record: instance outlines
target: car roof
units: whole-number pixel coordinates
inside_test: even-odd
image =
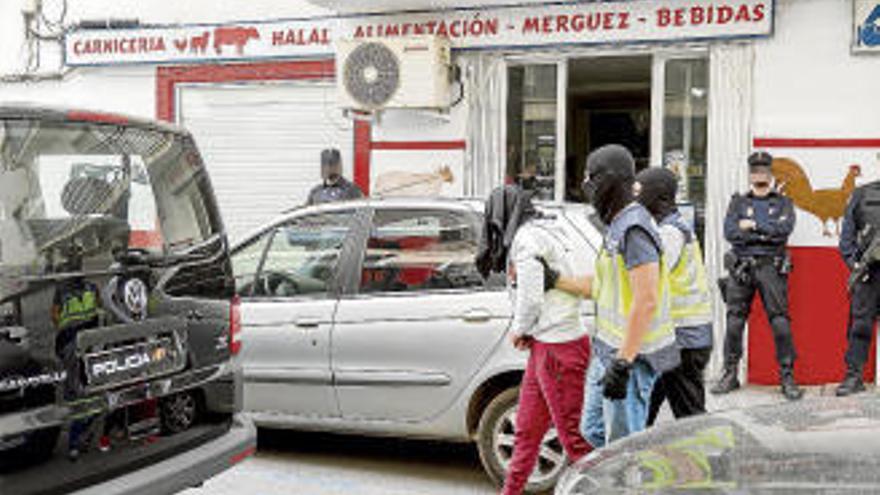
[[[25,102],[0,102],[0,120],[37,120],[45,122],[70,123],[90,123],[114,125],[119,125],[156,131],[169,132],[181,135],[189,135],[188,131],[181,127],[170,123],[140,117],[136,117],[117,113],[86,109],[56,106],[50,106]]]
[[[233,241],[233,250],[237,249],[244,244],[250,242],[254,237],[272,227],[299,216],[316,213],[326,213],[367,208],[390,208],[425,209],[446,208],[465,209],[481,213],[485,203],[485,198],[470,197],[448,198],[374,197],[312,205],[301,205],[284,211],[280,215],[250,231],[245,235]],[[583,209],[588,207],[578,203],[565,203],[545,201],[536,201],[535,204],[540,210]]]

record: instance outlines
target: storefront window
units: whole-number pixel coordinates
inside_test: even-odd
[[[554,195],[557,134],[557,65],[530,65],[510,67],[508,71],[507,146],[507,180],[512,180],[521,175],[536,175],[538,192],[541,199],[552,199]]]
[[[692,209],[685,208],[686,213],[692,210],[698,235],[702,240],[705,223],[708,91],[708,61],[702,57],[691,59],[673,59],[666,62],[665,73],[663,146],[663,165],[676,173],[680,177],[678,201],[692,205]]]

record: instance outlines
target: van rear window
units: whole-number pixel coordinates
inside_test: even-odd
[[[3,286],[15,272],[42,273],[53,271],[55,260],[64,258],[65,250],[77,249],[85,256],[107,254],[115,249],[141,249],[155,255],[173,254],[195,247],[223,231],[201,158],[190,138],[180,134],[119,125],[80,123],[48,123],[35,120],[0,121],[0,298],[5,291]]]

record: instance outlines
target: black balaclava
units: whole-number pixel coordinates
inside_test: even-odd
[[[678,185],[676,175],[668,169],[656,167],[650,167],[636,175],[636,181],[641,186],[636,200],[647,209],[658,222],[670,214],[676,211],[676,196]]]
[[[585,197],[596,209],[602,221],[607,225],[611,223],[615,216],[633,200],[633,185],[635,178],[635,163],[631,153],[624,146],[613,144],[603,146],[591,152],[587,159],[586,172],[587,177],[583,185]]]

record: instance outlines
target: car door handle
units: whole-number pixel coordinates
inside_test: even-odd
[[[485,309],[472,309],[462,314],[462,319],[467,322],[477,323],[490,321],[491,317],[491,313]]]
[[[319,326],[320,322],[318,318],[301,318],[294,322],[295,326],[303,328],[315,328]]]

